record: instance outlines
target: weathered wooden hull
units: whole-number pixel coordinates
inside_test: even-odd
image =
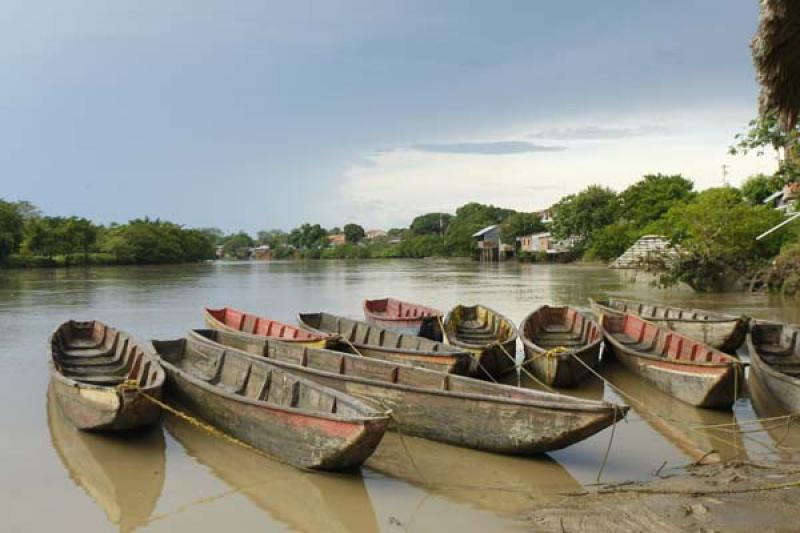
[[[338,336],[339,340],[330,346],[332,349],[387,361],[408,364],[428,369],[462,375],[466,375],[470,371],[471,359],[470,355],[466,350],[454,348],[443,343],[416,336],[385,329],[377,325],[324,313],[305,313],[298,316],[299,320],[306,328],[324,333]]]
[[[326,348],[336,343],[337,339],[334,335],[319,334],[307,332],[303,332],[302,338],[293,338],[287,335],[263,335],[266,337],[282,341],[312,348]],[[234,328],[215,317],[213,313],[217,313],[222,310],[213,310],[205,308],[203,313],[205,323],[209,328],[236,332],[242,330]],[[253,321],[261,320],[285,326],[294,330],[300,329],[293,326],[242,312],[237,310],[232,310],[247,317],[252,317]],[[250,327],[257,328],[255,323]],[[241,328],[245,324],[240,324]]]
[[[516,368],[516,344],[518,333],[515,324],[499,313],[484,306],[464,306],[458,305],[449,312],[444,322],[444,335],[447,342],[456,347],[470,351],[474,357],[470,366],[470,376],[486,379],[497,379]]]
[[[609,346],[618,360],[631,371],[648,380],[660,390],[678,399],[698,407],[729,409],[743,391],[744,381],[740,363],[734,358],[721,353],[688,338],[632,315],[615,315],[602,315],[600,323]],[[609,320],[621,321],[629,319],[635,323],[635,334],[641,337],[626,344],[620,341],[614,334],[620,327]],[[655,353],[667,354],[677,350],[678,358],[668,358],[654,355],[639,349],[644,344],[649,344]],[[717,363],[699,363],[692,359],[699,355],[711,357],[724,361]],[[645,330],[654,337],[644,337]],[[691,348],[698,346],[700,350]]]
[[[384,433],[387,423],[386,419],[369,420],[360,423],[342,422],[290,414],[232,400],[212,394],[169,366],[165,365],[167,371],[169,392],[177,397],[189,409],[228,434],[281,461],[303,468],[326,470],[341,470],[360,466],[378,445]]]
[[[49,350],[49,366],[53,396],[65,416],[79,429],[94,431],[122,431],[150,425],[158,422],[161,408],[139,392],[144,392],[151,397],[160,398],[165,376],[152,353],[129,335],[97,321],[78,322],[69,321],[60,325],[50,337]]]
[[[588,437],[623,418],[627,407],[495,384],[469,378],[325,350],[301,349],[244,335],[210,331],[190,332],[189,337],[212,346],[222,344],[256,356],[266,356],[270,362],[321,384],[373,402],[390,411],[394,428],[404,433],[461,446],[507,454],[536,454],[563,448]]]
[[[727,353],[734,353],[743,343],[748,330],[749,318],[744,316],[736,316],[696,309],[689,309],[617,299],[611,299],[604,301],[597,301],[590,299],[591,306],[595,312],[600,313],[604,311],[608,312],[625,313],[633,314],[638,316]]]
[[[598,324],[584,316],[574,309],[567,307],[542,306],[526,316],[520,328],[527,368],[542,382],[551,387],[574,387],[592,374],[589,368],[594,369],[598,367],[602,335]]]
[[[382,328],[400,333],[422,337],[437,341],[442,341],[442,332],[441,327],[442,315],[440,311],[424,306],[401,301],[390,298],[373,300],[365,300],[363,306],[364,315],[367,322],[378,326]]]
[[[757,323],[752,326],[752,331],[747,337],[747,346],[751,362],[751,368],[753,373],[763,387],[783,409],[793,414],[800,414],[800,346],[798,342],[800,328],[779,324]]]
[[[61,411],[51,386],[48,390],[47,403],[47,417],[52,445],[71,479],[87,493],[104,511],[109,521],[125,532],[132,531],[148,523],[159,499],[164,483],[166,459],[163,432],[158,428],[126,433],[122,439],[78,430],[69,422]]]

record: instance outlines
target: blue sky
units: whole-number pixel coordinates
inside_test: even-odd
[[[217,226],[227,230],[289,228],[306,221],[332,226],[354,221],[373,228],[407,224],[415,215],[431,210],[450,210],[471,199],[527,210],[546,207],[560,197],[595,182],[622,189],[646,172],[683,172],[701,188],[720,184],[722,164],[728,164],[733,184],[756,171],[773,169],[774,158],[729,158],[725,149],[756,112],[757,91],[748,45],[757,23],[758,5],[754,0],[493,2],[327,2],[11,1],[0,6],[4,29],[0,34],[0,198],[31,200],[49,214],[85,216],[104,223],[145,215],[166,218],[191,226]]]

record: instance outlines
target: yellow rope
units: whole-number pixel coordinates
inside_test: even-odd
[[[159,399],[147,393],[141,388],[136,380],[128,379],[116,386],[119,391],[133,390],[155,404],[184,421],[211,434],[247,449],[269,459],[288,464],[287,462],[275,456],[269,454],[218,429],[217,428],[173,407]],[[309,469],[292,465],[304,470]]]

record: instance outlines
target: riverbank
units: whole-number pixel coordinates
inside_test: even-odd
[[[796,531],[800,501],[800,464],[770,465],[747,462],[730,462],[725,464],[693,466],[675,475],[650,482],[620,483],[586,491],[559,495],[522,516],[534,531],[583,532],[617,531],[621,532],[658,531]]]

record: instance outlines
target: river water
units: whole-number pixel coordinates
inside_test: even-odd
[[[143,339],[180,337],[189,327],[202,327],[201,307],[230,305],[279,319],[293,320],[297,312],[322,310],[359,318],[362,299],[391,296],[446,309],[458,303],[485,303],[518,322],[535,306],[546,303],[587,306],[587,297],[617,296],[720,310],[788,322],[800,322],[800,307],[795,299],[750,294],[698,295],[686,290],[653,289],[644,277],[598,267],[506,263],[489,265],[457,260],[387,260],[349,263],[335,261],[207,264],[183,266],[0,271],[0,374],[4,391],[0,414],[4,437],[0,448],[0,522],[5,530],[71,529],[79,523],[82,531],[134,530],[154,531],[287,530],[314,531],[401,531],[514,529],[525,526],[517,516],[533,508],[542,494],[576,490],[596,482],[612,434],[610,429],[567,449],[541,457],[525,458],[499,456],[389,433],[360,474],[339,475],[303,473],[249,452],[168,415],[161,426],[126,439],[76,432],[47,398],[46,344],[49,333],[63,320],[98,318]],[[636,408],[617,427],[600,481],[642,480],[671,473],[690,462],[721,460],[783,461],[800,458],[800,437],[797,428],[753,420],[781,414],[757,389],[736,404],[733,414],[695,409],[656,391],[612,363],[602,370],[609,380],[647,405],[646,420]],[[574,394],[623,402],[613,391],[597,380],[579,388]]]

